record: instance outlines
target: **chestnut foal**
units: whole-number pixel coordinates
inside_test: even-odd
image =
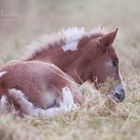
[[[82,94],[79,89],[77,84],[73,81],[73,79],[53,64],[36,61],[17,61],[9,63],[0,69],[0,94],[5,96],[15,105],[16,109],[20,111],[20,115],[26,114],[31,115],[46,113],[46,115],[51,116],[58,112],[65,111],[69,111],[78,104],[80,105],[82,104],[84,100]],[[2,97],[2,101],[4,102],[4,97]]]
[[[28,76],[24,76],[27,68],[22,67],[23,71],[21,74],[22,78],[17,76],[18,70],[16,67],[13,67],[11,71],[7,72],[9,70],[2,69],[1,77],[0,81],[8,76],[8,72],[9,73],[13,71],[11,80],[14,84],[14,79],[18,79],[18,85],[14,85],[12,88],[21,90],[25,95],[29,101],[35,105],[44,109],[52,108],[56,106],[61,106],[59,102],[60,98],[57,93],[65,91],[64,87],[68,87],[66,92],[72,94],[76,102],[80,103],[84,100],[79,90],[77,85],[69,81],[71,80],[77,82],[75,83],[81,84],[86,81],[94,82],[96,77],[98,83],[104,83],[109,78],[113,79],[116,84],[112,86],[112,90],[111,88],[109,94],[116,102],[122,102],[125,97],[125,88],[121,76],[119,68],[119,59],[113,46],[113,43],[116,37],[118,29],[115,29],[114,31],[107,33],[100,29],[89,32],[87,32],[82,28],[70,28],[61,32],[60,32],[53,37],[49,36],[47,38],[43,38],[40,42],[33,44],[37,49],[33,51],[30,55],[23,60],[19,65],[26,64],[30,64],[30,69],[27,73]],[[50,67],[56,71],[52,72],[48,67],[47,69],[41,66],[37,67],[32,65],[32,63],[40,63],[35,61],[39,61],[45,65],[54,65]],[[6,83],[5,82],[0,85],[3,87],[1,93],[9,94],[5,87]],[[54,73],[58,74],[63,75],[62,77],[57,75],[54,76]],[[7,79],[7,84],[10,85],[10,80]],[[68,102],[66,98],[64,102]],[[41,75],[41,79],[36,77],[40,77]],[[61,78],[65,76],[67,78]],[[23,78],[25,80],[19,80]],[[69,78],[70,80],[65,80]],[[36,73],[33,75],[31,74]]]
[[[69,75],[79,84],[81,84],[86,81],[94,82],[94,81],[96,77],[98,83],[105,83],[108,78],[113,79],[115,83],[118,83],[116,85],[112,86],[112,89],[110,89],[110,95],[114,100],[118,102],[122,102],[124,100],[125,96],[125,89],[119,68],[119,59],[113,46],[113,43],[116,37],[116,36],[118,29],[115,29],[114,31],[107,33],[104,30],[104,28],[99,28],[92,30],[94,31],[86,32],[83,28],[79,28],[73,27],[58,33],[54,37],[48,36],[49,37],[44,37],[40,42],[36,42],[32,45],[30,46],[35,46],[35,50],[28,56],[30,57],[25,58],[25,61],[29,61],[36,60],[44,62],[49,62],[54,64],[59,67],[62,71]]]

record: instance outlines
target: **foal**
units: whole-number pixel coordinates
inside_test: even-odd
[[[42,110],[42,109],[47,110],[49,114],[47,115],[53,115],[56,111],[58,112],[61,108],[65,111],[71,110],[73,106],[77,106],[74,104],[82,104],[84,100],[82,94],[79,89],[77,85],[73,80],[71,77],[66,74],[53,64],[36,61],[28,61],[30,62],[22,61],[17,61],[9,63],[0,69],[0,94],[5,96],[14,103],[15,107],[19,110],[21,114],[26,114],[33,115],[33,111],[35,113],[39,111],[40,114]],[[34,106],[39,108],[41,109],[34,110]]]
[[[97,83],[103,83],[107,81],[108,77],[112,79],[116,83],[110,88],[109,94],[115,101],[120,102],[124,101],[125,95],[125,87],[120,73],[119,66],[119,59],[113,45],[118,29],[108,33],[106,33],[101,30],[98,32],[95,31],[91,32],[87,32],[83,29],[75,28],[69,28],[71,29],[64,30],[55,36],[59,38],[54,38],[53,41],[49,35],[50,41],[45,38],[40,42],[32,46],[38,47],[27,57],[21,62],[9,64],[1,69],[0,88],[0,93],[9,94],[9,89],[13,88],[18,90],[19,89],[25,94],[29,101],[30,101],[36,106],[46,109],[57,106],[61,106],[60,103],[65,104],[67,99],[62,102],[61,98],[65,96],[58,96],[63,94],[64,87],[69,87],[65,89],[67,89],[67,93],[72,93],[74,98],[75,102],[82,103],[83,99],[82,95],[77,86],[73,82],[69,82],[73,79],[79,84],[81,84],[86,81],[94,82],[95,78],[97,79]],[[10,94],[14,95],[12,90]]]
[[[36,49],[32,51],[32,53],[28,56],[30,57],[25,58],[25,61],[29,61],[36,60],[44,62],[49,62],[54,64],[59,67],[62,71],[69,75],[79,84],[81,84],[86,81],[94,82],[95,79],[97,79],[97,83],[101,84],[102,83],[106,82],[108,78],[113,79],[113,81],[117,84],[114,84],[110,90],[109,94],[114,100],[118,102],[122,102],[124,100],[125,96],[125,87],[123,83],[123,80],[121,76],[119,65],[119,59],[116,52],[113,42],[114,42],[117,34],[118,29],[115,29],[114,31],[107,33],[101,28],[102,29],[97,29],[93,31],[87,32],[82,28],[69,28],[66,30],[64,30],[53,37],[49,36],[47,38],[43,38],[38,42],[36,42],[32,45],[30,46],[35,46]]]

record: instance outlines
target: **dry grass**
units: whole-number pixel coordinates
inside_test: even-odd
[[[13,115],[13,113],[6,115],[0,116],[0,140],[56,140],[60,139],[63,140],[82,140],[86,139],[91,140],[95,139],[110,140],[122,139],[131,140],[139,139],[140,135],[140,54],[140,25],[139,27],[140,19],[140,4],[139,0],[130,0],[124,1],[120,0],[116,1],[108,0],[104,1],[90,0],[85,1],[75,0],[66,1],[66,0],[55,1],[47,0],[24,2],[13,0],[13,2],[10,6],[8,0],[4,2],[0,1],[0,9],[13,9],[21,14],[19,19],[17,21],[2,19],[0,14],[0,65],[12,59],[20,58],[26,48],[24,46],[32,40],[36,39],[41,35],[55,31],[65,27],[76,25],[86,27],[87,30],[101,24],[109,29],[119,26],[119,32],[118,37],[115,43],[116,48],[120,57],[121,70],[126,87],[127,92],[125,102],[118,104],[113,103],[110,101],[108,102],[102,98],[99,92],[91,88],[90,84],[84,84],[81,88],[84,92],[87,99],[86,104],[78,111],[56,116],[53,118],[45,118],[41,116],[37,118],[32,118],[28,117],[24,118],[19,118]]]

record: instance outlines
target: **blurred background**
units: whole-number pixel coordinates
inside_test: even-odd
[[[139,54],[140,54],[140,25],[140,0],[116,0],[80,0],[23,0],[0,0],[0,65],[12,59],[20,58],[24,51],[26,45],[35,40],[36,40],[45,34],[53,33],[65,28],[73,26],[84,27],[87,31],[99,26],[99,25],[103,25],[109,32],[116,27],[118,27],[119,31],[117,39],[115,45],[119,53],[121,60],[122,64],[128,67],[132,67],[139,68],[140,64],[139,62],[140,58]]]

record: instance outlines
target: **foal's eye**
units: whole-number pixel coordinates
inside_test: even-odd
[[[118,66],[118,61],[119,60],[115,59],[112,61],[113,65],[114,66]]]

